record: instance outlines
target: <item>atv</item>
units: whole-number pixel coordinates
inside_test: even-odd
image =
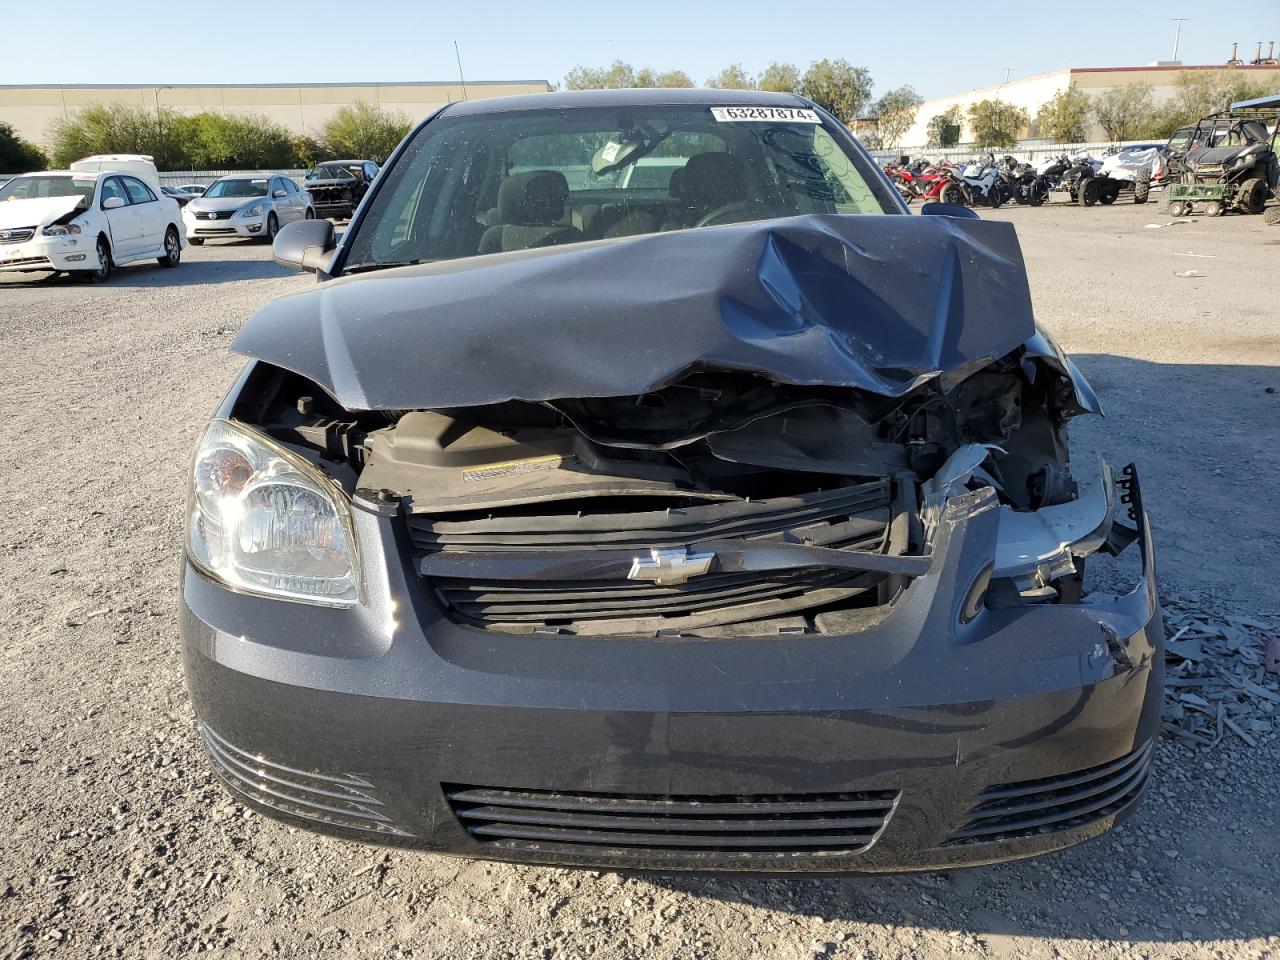
[[[1119,192],[1118,187],[1103,189],[1103,179],[1098,176],[1102,166],[1102,161],[1083,153],[1072,159],[1070,165],[1062,172],[1058,181],[1049,192],[1047,199],[1052,203],[1078,203],[1083,206],[1092,206],[1099,202],[1106,204],[1114,202]]]
[[[1166,164],[1162,144],[1140,144],[1121,148],[1110,154],[1104,159],[1097,175],[1099,179],[1099,200],[1104,203],[1114,202],[1122,193],[1131,192],[1135,203],[1141,204],[1147,201],[1154,181],[1163,177]]]
[[[1230,110],[1210,115],[1199,121],[1182,161],[1183,171],[1180,182],[1170,186],[1168,212],[1174,216],[1184,216],[1200,206],[1207,216],[1218,216],[1232,209],[1248,214],[1261,214],[1280,181],[1280,162],[1277,158],[1277,139],[1280,135],[1280,96],[1233,103]]]

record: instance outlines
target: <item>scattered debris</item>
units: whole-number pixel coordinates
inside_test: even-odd
[[[1145,225],[1145,229],[1160,229],[1171,226],[1184,223],[1194,223],[1194,221],[1188,218],[1179,218],[1163,223],[1150,223]]]
[[[1192,252],[1175,252],[1174,255],[1178,256],[1200,258],[1216,258],[1216,255],[1199,254]]]
[[[1214,747],[1228,731],[1251,747],[1277,732],[1277,720],[1280,716],[1280,620],[1268,623],[1268,618],[1209,614],[1190,601],[1165,598],[1162,602],[1168,636],[1166,643],[1166,688],[1162,729],[1166,734],[1200,746]]]
[[[1200,278],[1205,276],[1196,270],[1193,269],[1180,272],[1175,272],[1175,276],[1183,278]]]

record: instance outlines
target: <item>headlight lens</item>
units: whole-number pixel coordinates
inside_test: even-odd
[[[244,208],[239,211],[239,215],[245,217],[257,217],[262,215],[265,209],[263,204],[257,203]]]
[[[304,460],[253,431],[224,420],[215,420],[208,428],[197,450],[191,480],[187,543],[190,560],[207,575],[235,589],[291,600],[333,606],[352,606],[358,602],[354,538],[349,507],[339,490]]]
[[[59,236],[78,235],[82,232],[80,226],[73,223],[62,225],[51,225],[43,228],[42,234],[46,236]]]

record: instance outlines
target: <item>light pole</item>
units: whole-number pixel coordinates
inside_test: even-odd
[[[1173,50],[1172,60],[1177,62],[1179,49],[1181,24],[1184,22],[1188,22],[1188,18],[1171,18],[1175,25],[1175,36]]]
[[[155,109],[156,107],[157,120],[160,120],[160,109],[159,94],[161,90],[172,89],[172,85],[164,85],[166,86],[161,86],[154,89]]]

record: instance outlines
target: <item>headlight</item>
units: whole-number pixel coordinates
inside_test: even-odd
[[[189,558],[205,574],[231,588],[274,597],[331,606],[352,606],[358,602],[354,538],[349,507],[339,490],[309,463],[256,432],[224,420],[212,421],[197,450],[192,473],[188,515],[187,548]]]
[[[238,213],[239,216],[248,217],[257,217],[263,215],[265,209],[263,204],[258,203],[241,209]]]
[[[46,236],[57,236],[78,235],[82,232],[80,226],[73,224],[67,224],[63,225],[52,225],[44,227],[41,233]]]

